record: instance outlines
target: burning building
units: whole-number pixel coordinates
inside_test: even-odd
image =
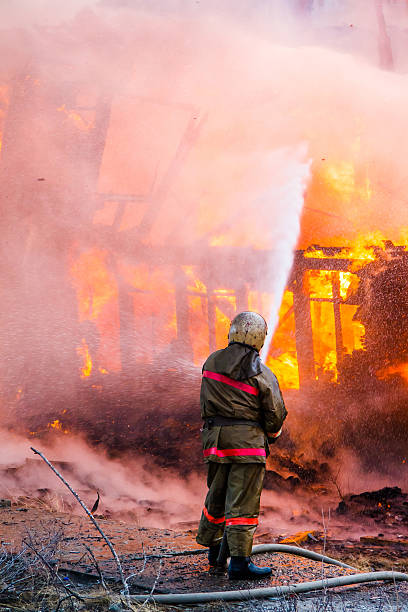
[[[265,31],[266,6],[243,2],[239,12],[226,3],[208,3],[207,8],[176,8],[173,2],[146,3],[108,2],[86,7],[62,21],[4,29],[0,45],[6,58],[0,77],[1,111],[2,284],[0,385],[4,423],[36,434],[50,429],[88,431],[93,440],[114,447],[124,442],[148,453],[154,445],[151,415],[160,416],[160,429],[170,428],[195,412],[201,364],[209,352],[224,346],[230,320],[236,312],[248,309],[264,312],[274,333],[264,355],[296,409],[292,427],[294,443],[304,400],[319,395],[354,406],[364,389],[386,401],[391,389],[399,406],[406,394],[407,247],[404,163],[407,145],[400,136],[406,127],[407,60],[402,51],[401,23],[408,21],[407,6],[378,1],[370,11],[361,3],[347,3],[345,13],[329,2],[277,3]],[[336,447],[344,443],[344,423],[340,433],[329,414],[326,434]],[[396,407],[391,429],[394,433],[405,417]],[[327,442],[319,457],[334,454]],[[360,416],[346,412],[351,422],[360,423]],[[371,425],[377,441],[382,434],[377,425]],[[402,441],[394,455],[404,459]],[[249,28],[244,28],[248,13],[254,18]],[[141,423],[150,436],[139,436]]]

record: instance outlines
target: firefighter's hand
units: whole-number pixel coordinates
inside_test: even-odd
[[[282,432],[282,427],[278,432],[274,433],[268,433],[268,438],[267,436],[268,444],[274,444],[281,434]]]

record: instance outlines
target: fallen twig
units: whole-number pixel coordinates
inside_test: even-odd
[[[58,604],[54,612],[58,612],[62,603],[71,597],[72,596],[68,595],[60,599]]]
[[[95,574],[83,571],[75,570],[70,568],[61,566],[58,571],[62,574],[69,575],[71,574],[74,578],[79,578],[95,581],[100,577]],[[149,587],[144,583],[137,581],[132,580],[131,588],[132,586],[143,591],[148,591],[150,587]],[[116,577],[105,574],[105,580],[114,584],[120,583],[120,580]],[[169,594],[171,591],[167,589],[155,587],[155,593],[165,594]]]
[[[121,564],[118,556],[112,544],[99,525],[92,514],[76,492],[45,456],[39,451],[31,447],[31,450],[36,454],[40,456],[43,460],[71,492],[88,516],[95,527],[104,539],[110,550],[117,565],[123,587],[126,600],[129,601],[129,588],[125,580]]]
[[[69,595],[69,597],[74,597],[83,603],[84,599],[80,595],[68,587],[61,578],[58,573],[37,549],[31,543],[24,539],[24,542],[28,548],[30,548],[46,567],[51,575],[59,581],[61,585],[64,589]]]
[[[142,542],[143,558],[143,565],[141,569],[139,571],[129,575],[126,579],[126,584],[132,578],[143,573],[145,569],[147,561],[147,557],[145,552],[143,543]]]
[[[103,575],[98,563],[92,550],[88,545],[84,544],[83,544],[86,549],[91,557],[95,566],[95,568],[99,576],[102,585],[106,592],[108,589],[104,580]],[[127,581],[129,579],[126,579],[126,583]]]
[[[162,564],[162,560],[159,561],[159,566],[157,575],[155,581],[149,594],[144,602],[142,603],[141,608],[143,608],[148,602],[153,594],[155,590],[160,577]]]

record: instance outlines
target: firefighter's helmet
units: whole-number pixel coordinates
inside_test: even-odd
[[[247,311],[248,312],[243,312],[235,316],[231,323],[228,338],[228,343],[237,342],[246,344],[260,351],[264,343],[267,332],[267,323],[261,315],[255,312]]]

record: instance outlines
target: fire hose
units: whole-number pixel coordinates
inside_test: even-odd
[[[294,584],[271,587],[213,592],[199,592],[141,595],[130,595],[131,601],[144,602],[147,598],[157,603],[166,604],[204,603],[217,600],[230,601],[240,601],[283,596],[343,586],[380,581],[408,581],[408,574],[391,571],[376,571],[367,573],[360,573]],[[253,547],[252,554],[256,554],[268,552],[282,552],[300,556],[349,569],[357,569],[337,560],[303,548],[280,544],[261,544]],[[204,548],[203,553],[207,551]]]

